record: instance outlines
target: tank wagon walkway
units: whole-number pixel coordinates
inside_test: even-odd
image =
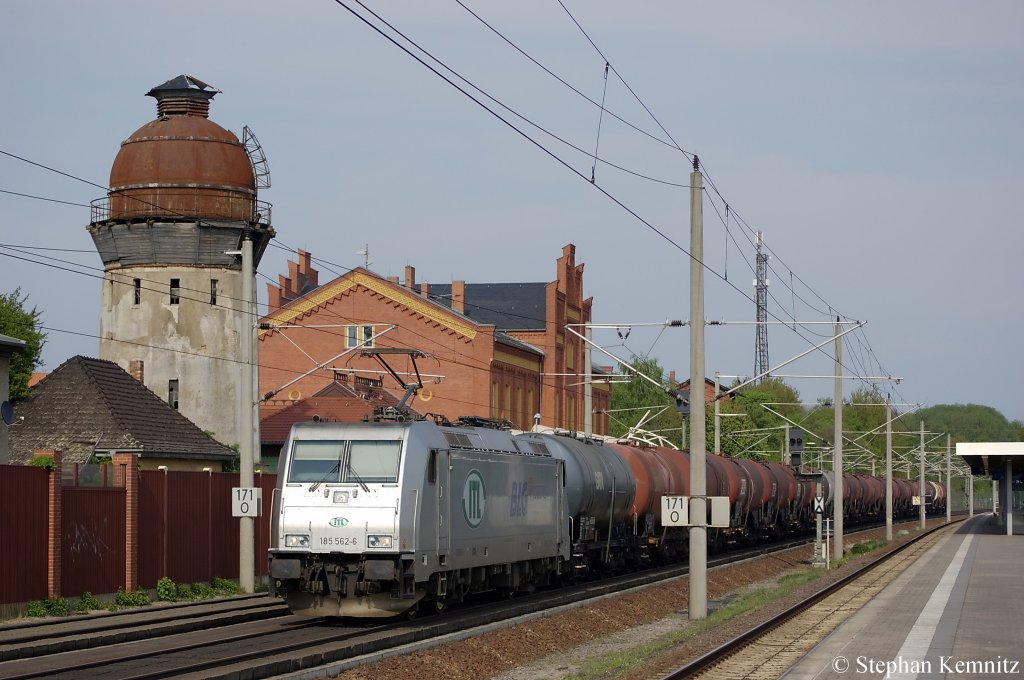
[[[1020,567],[1024,562],[1024,539],[1005,536],[1005,529],[993,515],[981,515],[967,521],[956,531],[935,545],[861,610],[847,620],[782,676],[787,680],[875,678],[923,679],[940,678],[1001,678],[1024,677],[1024,630],[1018,613],[1024,601],[1024,581]]]

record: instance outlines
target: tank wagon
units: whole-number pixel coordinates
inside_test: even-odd
[[[514,433],[501,429],[423,420],[398,423],[305,423],[294,426],[282,454],[273,501],[270,571],[272,592],[284,598],[293,613],[315,616],[379,617],[415,613],[421,604],[440,610],[474,592],[499,591],[509,596],[576,577],[599,575],[682,559],[689,547],[686,528],[660,526],[662,496],[689,495],[690,460],[687,452],[653,446],[576,437],[568,434]],[[784,465],[707,454],[707,494],[730,498],[730,528],[709,530],[709,544],[715,549],[762,542],[811,530],[815,481]],[[844,516],[851,525],[884,517],[884,479],[844,473]],[[912,516],[916,482],[893,480],[894,516]],[[945,512],[945,488],[929,481],[930,511]],[[834,476],[827,470],[820,477],[829,514],[834,500]]]

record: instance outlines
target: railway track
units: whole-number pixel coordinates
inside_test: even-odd
[[[47,620],[0,627],[0,679],[57,678],[111,678],[135,680],[176,677],[213,678],[260,678],[338,662],[358,656],[446,636],[469,637],[485,627],[662,581],[687,574],[686,566],[675,565],[507,600],[490,601],[411,621],[391,621],[385,624],[346,621],[338,623],[292,616],[279,601],[259,596],[69,619],[56,623]],[[709,560],[709,566],[721,566],[808,544],[806,538],[734,552]]]
[[[801,658],[822,639],[862,607],[948,532],[956,528],[965,518],[961,518],[926,531],[873,560],[853,572],[699,658],[663,676],[663,680],[681,680],[685,678],[744,678],[750,680],[777,678]]]

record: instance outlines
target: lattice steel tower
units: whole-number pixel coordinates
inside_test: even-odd
[[[757,376],[770,369],[768,351],[767,324],[767,291],[769,283],[767,277],[767,263],[769,258],[767,254],[762,253],[762,232],[758,231],[756,235],[756,279],[754,283],[756,290],[756,330],[754,375]]]

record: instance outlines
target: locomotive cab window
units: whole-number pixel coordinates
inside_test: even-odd
[[[401,440],[313,441],[303,440],[294,442],[287,478],[290,483],[316,482],[323,483],[349,483],[363,485],[370,483],[397,483],[400,458]]]

